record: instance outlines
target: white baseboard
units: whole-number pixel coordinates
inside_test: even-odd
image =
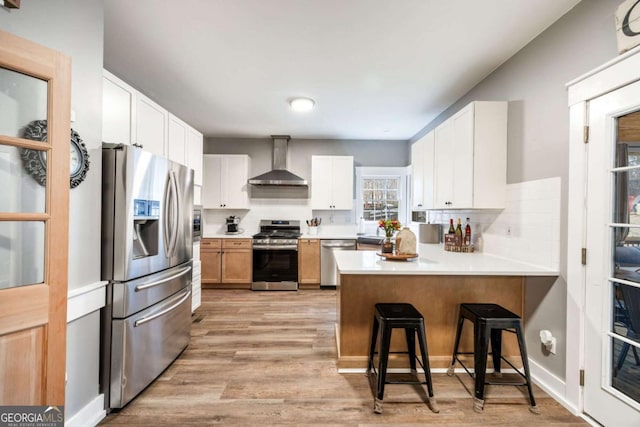
[[[65,427],[93,427],[99,424],[99,422],[106,417],[106,412],[104,406],[104,395],[100,394],[93,400],[65,422]]]
[[[533,360],[529,358],[529,363],[532,379],[537,386],[538,386],[574,415],[578,416],[582,416],[582,411],[570,402],[565,399],[566,393],[566,385],[564,381],[549,371]]]

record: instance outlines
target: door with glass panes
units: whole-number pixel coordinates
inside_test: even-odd
[[[640,426],[640,81],[590,101],[588,106],[589,128],[589,141],[587,145],[586,230],[586,246],[588,256],[585,269],[585,284],[584,361],[585,373],[584,396],[584,411],[600,423],[609,426]]]
[[[64,405],[65,391],[66,320],[68,244],[68,213],[70,178],[69,159],[70,129],[70,90],[71,60],[67,56],[0,30],[0,322],[0,405]]]

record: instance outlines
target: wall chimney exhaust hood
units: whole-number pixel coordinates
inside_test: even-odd
[[[249,179],[248,183],[253,185],[268,186],[286,186],[305,187],[309,185],[306,180],[286,170],[288,141],[290,140],[290,136],[286,135],[272,135],[273,145],[273,167],[271,171],[265,173]]]

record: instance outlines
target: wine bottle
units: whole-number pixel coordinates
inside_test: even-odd
[[[457,226],[455,230],[455,246],[459,247],[462,246],[463,242],[463,235],[460,218],[458,218],[457,222]]]
[[[470,219],[468,218],[466,218],[466,222],[464,240],[464,245],[466,246],[470,246],[471,244],[471,230]]]
[[[450,218],[450,224],[448,234],[454,234],[455,232],[455,230],[453,222],[453,218]]]

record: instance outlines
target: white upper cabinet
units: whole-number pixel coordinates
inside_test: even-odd
[[[202,200],[204,209],[247,209],[250,207],[248,193],[249,155],[204,155],[203,189]]]
[[[321,210],[335,209],[342,210],[349,210],[353,209],[353,184],[354,162],[352,156],[312,156],[312,178],[311,187],[312,209]]]
[[[434,130],[434,209],[504,209],[506,194],[507,102],[477,101],[468,105]]]
[[[194,184],[197,186],[202,186],[203,180],[203,134],[193,128],[189,127],[187,129],[186,164],[194,170]]]
[[[168,111],[145,96],[138,92],[136,99],[136,137],[134,142],[141,146],[145,150],[157,155],[166,157],[166,150],[168,138],[168,128],[169,116]]]
[[[134,133],[133,124],[135,123],[132,119],[134,114],[136,90],[104,69],[103,80],[102,142],[131,145]]]
[[[194,169],[194,183],[197,187],[202,185],[202,171],[203,135],[183,121],[153,101],[106,70],[103,70],[103,117],[102,138],[104,142],[113,143],[121,143],[129,145],[140,145],[145,150],[157,155],[165,157]],[[193,191],[197,192],[200,188],[196,187]]]
[[[186,157],[187,145],[187,131],[188,125],[174,115],[169,114],[169,133],[167,155],[169,159],[184,165],[187,165]]]
[[[434,154],[435,132],[431,131],[413,144],[411,148],[412,176],[412,205],[413,209],[430,209],[434,208]]]

